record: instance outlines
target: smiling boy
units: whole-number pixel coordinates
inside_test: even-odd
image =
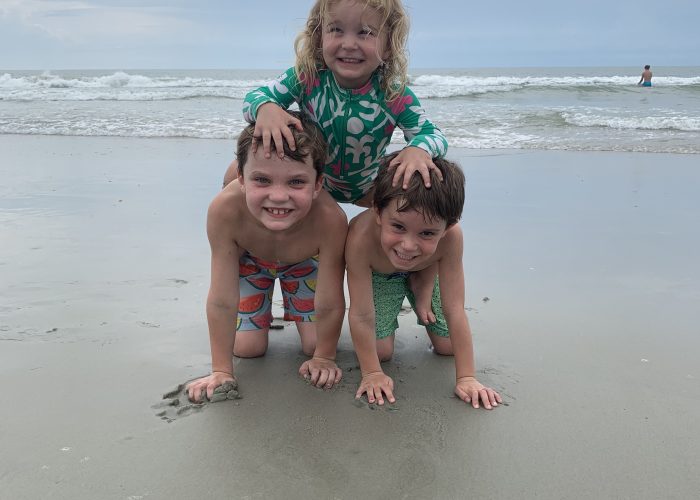
[[[232,356],[255,357],[264,355],[268,346],[268,334],[272,318],[271,303],[275,278],[280,280],[284,301],[285,319],[296,321],[303,352],[312,358],[302,364],[298,372],[318,387],[330,388],[340,381],[342,373],[334,361],[345,310],[343,287],[344,267],[344,243],[347,231],[347,218],[336,202],[322,188],[322,174],[326,153],[326,145],[319,130],[311,123],[304,123],[303,130],[293,130],[296,147],[294,152],[284,143],[284,158],[274,155],[266,159],[261,148],[252,152],[254,125],[248,126],[240,135],[237,148],[238,177],[224,188],[212,201],[207,215],[207,231],[211,248],[211,281],[206,305],[212,360],[212,374],[189,383],[187,389],[190,400],[200,401],[204,392],[210,400],[215,388],[234,379]]]
[[[395,402],[393,380],[383,372],[380,362],[389,360],[393,356],[395,331],[398,327],[397,317],[405,296],[415,306],[415,301],[408,282],[410,274],[434,265],[438,266],[438,278],[434,289],[432,306],[437,322],[425,325],[435,353],[454,356],[456,372],[455,395],[478,409],[480,400],[485,408],[490,409],[502,401],[498,393],[483,385],[476,379],[471,332],[464,307],[463,234],[458,224],[464,205],[464,177],[460,168],[447,160],[434,158],[434,163],[441,170],[443,181],[431,170],[432,188],[426,188],[419,175],[414,174],[406,191],[400,186],[392,187],[393,170],[387,167],[381,168],[375,182],[374,207],[353,218],[350,224],[346,246],[347,275],[350,298],[349,322],[352,339],[361,368],[362,378],[356,397],[366,393],[369,402],[383,404],[385,395],[389,402]],[[384,160],[384,165],[389,165],[392,156]]]

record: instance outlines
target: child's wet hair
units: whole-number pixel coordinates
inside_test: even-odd
[[[375,9],[379,14],[382,21],[379,28],[380,33],[388,33],[387,42],[388,56],[379,69],[382,77],[380,83],[388,102],[403,94],[407,81],[408,61],[406,48],[409,30],[409,19],[401,0],[355,0],[366,8]],[[312,82],[316,79],[319,70],[326,68],[322,52],[323,23],[332,7],[341,0],[316,0],[310,11],[305,27],[299,34],[295,41],[296,62],[295,69],[300,81],[305,82]]]
[[[327,157],[327,145],[324,137],[316,125],[297,111],[286,111],[291,115],[301,120],[303,129],[301,132],[292,126],[290,126],[295,142],[296,148],[293,152],[283,137],[284,156],[291,160],[303,163],[310,157],[318,178],[323,172]],[[258,150],[262,151],[262,142],[254,137],[255,124],[250,124],[239,135],[236,152],[239,172],[243,174],[253,142],[258,141]],[[269,147],[273,154],[277,151],[273,140]]]
[[[458,222],[461,217],[465,200],[465,178],[461,168],[455,163],[442,158],[433,158],[433,162],[442,172],[443,178],[441,182],[434,170],[430,169],[430,188],[425,187],[423,179],[419,172],[414,173],[409,182],[408,188],[404,190],[401,183],[396,186],[391,186],[395,169],[388,166],[398,153],[394,153],[384,157],[375,182],[373,204],[379,214],[396,198],[399,202],[398,211],[402,212],[410,210],[414,210],[422,214],[426,220],[440,219],[445,221],[448,227]]]

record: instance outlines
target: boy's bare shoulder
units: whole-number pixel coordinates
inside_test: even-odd
[[[322,190],[314,201],[314,212],[317,216],[313,219],[315,224],[321,224],[325,227],[331,227],[336,226],[339,224],[343,227],[347,227],[347,216],[343,210],[327,191]]]
[[[450,258],[450,257],[462,259],[463,249],[463,243],[464,243],[462,230],[459,224],[455,224],[447,230],[439,243],[436,253],[436,257],[440,260],[443,258]]]
[[[350,221],[348,229],[348,235],[346,241],[346,261],[349,266],[358,265],[362,266],[371,265],[379,258],[378,253],[379,245],[377,231],[377,226],[373,209],[369,209],[356,216]]]
[[[245,196],[240,188],[237,180],[230,183],[215,196],[209,206],[208,213],[208,219],[209,223],[222,223],[235,225],[241,221],[241,215],[245,210]]]

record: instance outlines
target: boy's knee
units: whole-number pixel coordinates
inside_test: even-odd
[[[433,341],[433,349],[435,353],[440,355],[447,356],[453,356],[454,352],[449,338],[447,338],[442,341]]]
[[[267,347],[267,342],[261,339],[252,341],[248,338],[244,339],[239,337],[234,344],[233,354],[237,357],[242,358],[254,358],[264,356],[266,353]]]
[[[302,350],[305,355],[309,357],[313,356],[316,347],[315,342],[311,343],[305,343],[307,344],[302,343]]]
[[[266,352],[266,348],[262,348],[251,346],[248,346],[239,348],[234,347],[233,355],[240,358],[253,358],[260,357],[264,356]]]
[[[377,353],[379,361],[383,362],[391,360],[393,355],[393,346],[382,343],[377,343]]]

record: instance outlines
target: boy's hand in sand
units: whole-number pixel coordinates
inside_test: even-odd
[[[205,377],[200,378],[188,383],[185,389],[187,393],[189,400],[195,402],[202,402],[202,393],[206,393],[206,399],[211,400],[215,389],[226,382],[235,382],[235,379],[232,374],[224,372],[216,371]]]
[[[396,186],[401,179],[403,189],[407,189],[411,178],[417,170],[420,174],[426,187],[431,187],[429,170],[434,168],[441,182],[443,179],[442,172],[435,166],[429,153],[420,148],[412,146],[405,147],[389,164],[389,167],[395,167],[396,170],[393,177],[392,186]]]
[[[275,148],[279,158],[284,158],[284,148],[283,137],[292,151],[296,150],[295,141],[289,126],[293,126],[299,131],[304,130],[300,120],[294,117],[278,105],[273,103],[265,103],[259,107],[253,136],[258,140],[253,142],[252,147],[253,154],[257,151],[258,145],[258,141],[262,139],[264,158],[271,158],[271,142],[274,142]]]
[[[302,364],[299,370],[299,374],[313,385],[320,388],[329,389],[339,383],[342,377],[342,371],[333,360],[319,357],[313,357]]]
[[[367,394],[368,403],[372,404],[376,402],[380,405],[384,405],[384,400],[383,393],[390,404],[396,402],[393,393],[394,384],[392,379],[382,372],[371,372],[363,376],[358,390],[356,394],[356,399],[360,399],[363,393]]]
[[[474,408],[479,408],[479,400],[481,400],[485,408],[490,410],[502,402],[502,398],[497,392],[490,388],[484,386],[474,377],[467,376],[458,378],[454,393],[462,400],[467,403],[471,403]]]

